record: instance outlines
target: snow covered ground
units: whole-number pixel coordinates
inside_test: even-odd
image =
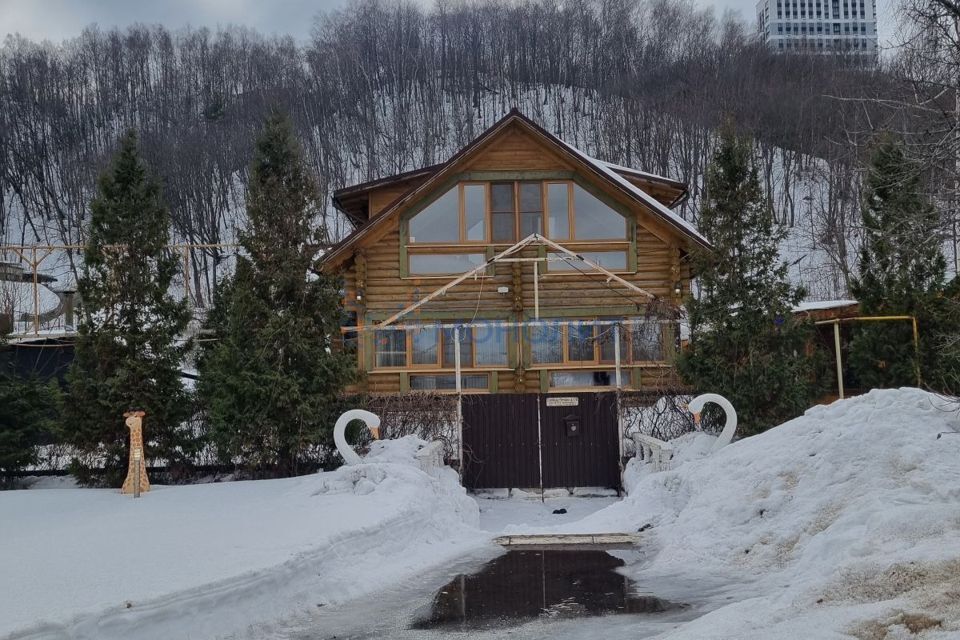
[[[756,437],[744,439],[706,458],[703,435],[684,436],[678,465],[671,471],[655,473],[633,469],[628,479],[629,498],[582,520],[557,528],[566,531],[635,530],[649,524],[650,559],[630,569],[632,579],[650,581],[653,576],[684,575],[742,585],[736,601],[661,636],[671,640],[777,638],[883,638],[960,638],[960,440],[958,415],[937,396],[914,389],[884,390],[810,410],[803,416]]]
[[[654,637],[672,640],[790,638],[935,639],[960,637],[960,434],[960,417],[934,395],[911,389],[880,391],[808,411],[806,415],[708,456],[713,436],[692,433],[676,440],[675,468],[661,473],[632,462],[627,469],[627,499],[474,500],[465,495],[448,469],[431,477],[413,466],[414,438],[378,446],[367,465],[287,480],[159,488],[137,501],[108,490],[60,489],[0,493],[0,637],[143,638],[286,637],[267,633],[273,620],[315,619],[318,612],[365,614],[388,600],[402,609],[415,591],[423,601],[466,559],[482,560],[500,553],[488,541],[499,532],[643,532],[639,552],[628,552],[624,572],[635,582],[671,598],[670,585],[706,594],[691,622],[617,616],[554,623],[539,621],[508,637]]]
[[[489,538],[478,531],[478,506],[460,487],[455,473],[447,468],[432,476],[415,468],[413,453],[419,441],[406,438],[377,446],[366,464],[292,479],[156,488],[139,499],[119,495],[115,490],[60,489],[0,492],[0,637],[87,638],[212,638],[302,609],[357,597],[460,556],[465,549],[474,549]]]

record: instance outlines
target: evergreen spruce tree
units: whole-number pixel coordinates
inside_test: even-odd
[[[26,466],[37,463],[37,447],[42,436],[51,430],[56,414],[57,391],[55,384],[45,385],[34,379],[26,379],[19,376],[4,352],[5,343],[4,336],[0,333],[0,487],[4,484],[4,475],[23,470]]]
[[[919,358],[914,345],[910,322],[875,322],[858,326],[851,344],[848,364],[859,386],[867,388],[882,387],[917,386],[917,368],[926,381],[934,384],[945,375],[941,367],[956,367],[953,359],[940,357],[940,334],[956,331],[958,320],[944,298],[946,261],[942,253],[942,236],[938,213],[924,193],[922,176],[918,167],[906,157],[902,142],[891,135],[883,135],[878,139],[867,171],[862,213],[864,232],[860,255],[859,276],[851,286],[864,316],[912,315],[918,318],[920,341]]]
[[[936,310],[933,320],[937,329],[933,336],[932,350],[936,356],[935,366],[932,370],[928,368],[925,373],[928,383],[937,391],[955,398],[955,404],[960,405],[960,275],[956,275],[944,289],[944,296],[936,299]]]
[[[324,229],[315,230],[313,223],[319,211],[318,193],[287,118],[275,113],[268,119],[256,145],[247,198],[247,226],[240,236],[245,255],[238,257],[235,275],[221,286],[205,326],[217,340],[205,344],[199,362],[198,390],[207,412],[211,436],[223,461],[233,461],[260,475],[295,475],[315,445],[329,443],[340,391],[353,375],[353,360],[337,346],[342,309],[339,281],[330,275],[311,273],[316,245]]]
[[[68,394],[60,437],[80,451],[73,468],[82,481],[94,482],[91,469],[102,464],[108,472],[98,480],[113,486],[122,480],[128,453],[128,433],[122,414],[129,410],[145,410],[144,432],[148,457],[163,459],[172,469],[188,463],[197,443],[183,422],[189,415],[189,401],[181,382],[180,366],[189,346],[182,341],[190,316],[186,301],[176,301],[168,290],[179,269],[179,258],[168,249],[170,216],[162,201],[160,183],[150,175],[139,154],[136,133],[130,131],[121,140],[119,149],[109,169],[100,176],[97,195],[91,203],[91,220],[78,287],[80,299],[80,321],[74,359],[67,377]]]
[[[802,413],[812,402],[818,392],[813,360],[805,355],[810,326],[797,321],[790,311],[802,297],[802,291],[790,285],[787,278],[787,265],[779,260],[779,246],[786,233],[776,222],[762,194],[749,141],[737,137],[729,127],[723,131],[720,144],[708,170],[705,201],[700,218],[699,228],[713,245],[713,251],[699,251],[693,258],[699,280],[700,297],[688,299],[692,336],[691,345],[678,359],[678,369],[684,381],[700,392],[717,392],[731,400],[738,412],[741,433],[754,434]]]

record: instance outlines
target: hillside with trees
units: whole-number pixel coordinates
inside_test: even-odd
[[[909,104],[917,94],[915,62],[865,69],[833,57],[776,56],[754,41],[747,24],[732,18],[719,19],[683,0],[523,0],[519,2],[440,3],[429,9],[412,4],[363,0],[338,13],[318,16],[310,43],[236,28],[168,30],[158,26],[136,26],[119,32],[92,28],[63,43],[38,43],[10,36],[0,53],[0,242],[80,244],[87,234],[88,202],[122,131],[137,129],[145,158],[165,178],[164,197],[170,209],[174,242],[209,243],[236,242],[255,133],[272,107],[288,113],[316,178],[322,203],[338,187],[442,161],[515,105],[568,142],[602,159],[674,177],[691,184],[692,196],[682,207],[684,218],[698,220],[706,168],[716,145],[716,128],[728,116],[754,141],[760,180],[779,224],[796,229],[789,249],[797,278],[818,296],[844,295],[850,288],[858,241],[861,165],[871,133],[881,127],[922,134],[938,116],[933,111],[889,107]],[[211,247],[191,255],[191,291],[197,304],[208,304],[224,267],[226,249]],[[350,225],[330,207],[323,215],[332,240],[345,235]]]

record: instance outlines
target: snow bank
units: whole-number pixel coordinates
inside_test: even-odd
[[[158,486],[138,500],[113,490],[59,489],[0,492],[0,637],[139,638],[212,638],[313,607],[357,597],[452,558],[486,540],[478,531],[478,507],[459,485],[456,474],[448,468],[430,476],[415,467],[414,453],[423,443],[413,437],[376,444],[368,463],[298,478],[173,487]]]
[[[709,456],[718,436],[699,431],[684,434],[669,441],[674,451],[670,466],[673,470],[688,462]],[[629,494],[634,490],[639,490],[641,480],[647,476],[656,473],[655,466],[637,457],[633,457],[628,462],[624,470],[623,481],[625,490]]]
[[[797,313],[820,310],[824,310],[842,308],[857,305],[859,301],[848,299],[842,299],[838,300],[809,300],[801,302],[792,309]]]
[[[739,441],[708,457],[703,457],[704,436],[681,439],[675,468],[662,473],[633,473],[629,478],[629,498],[567,528],[572,531],[636,531],[645,525],[654,525],[644,533],[654,550],[647,564],[634,570],[639,575],[709,576],[740,587],[739,600],[663,636],[670,639],[745,638],[831,638],[838,637],[899,638],[922,628],[926,637],[960,637],[960,440],[960,436],[936,437],[939,432],[960,430],[960,420],[937,396],[913,389],[879,391],[809,410],[805,415],[761,435]]]

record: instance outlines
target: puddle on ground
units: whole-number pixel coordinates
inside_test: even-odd
[[[611,614],[656,614],[680,609],[687,606],[638,592],[635,583],[615,570],[625,564],[623,560],[603,550],[561,549],[525,550],[512,550],[490,561],[474,573],[459,575],[439,590],[431,603],[416,616],[411,629],[442,629],[477,630],[519,625],[537,619],[554,619],[599,616]]]

